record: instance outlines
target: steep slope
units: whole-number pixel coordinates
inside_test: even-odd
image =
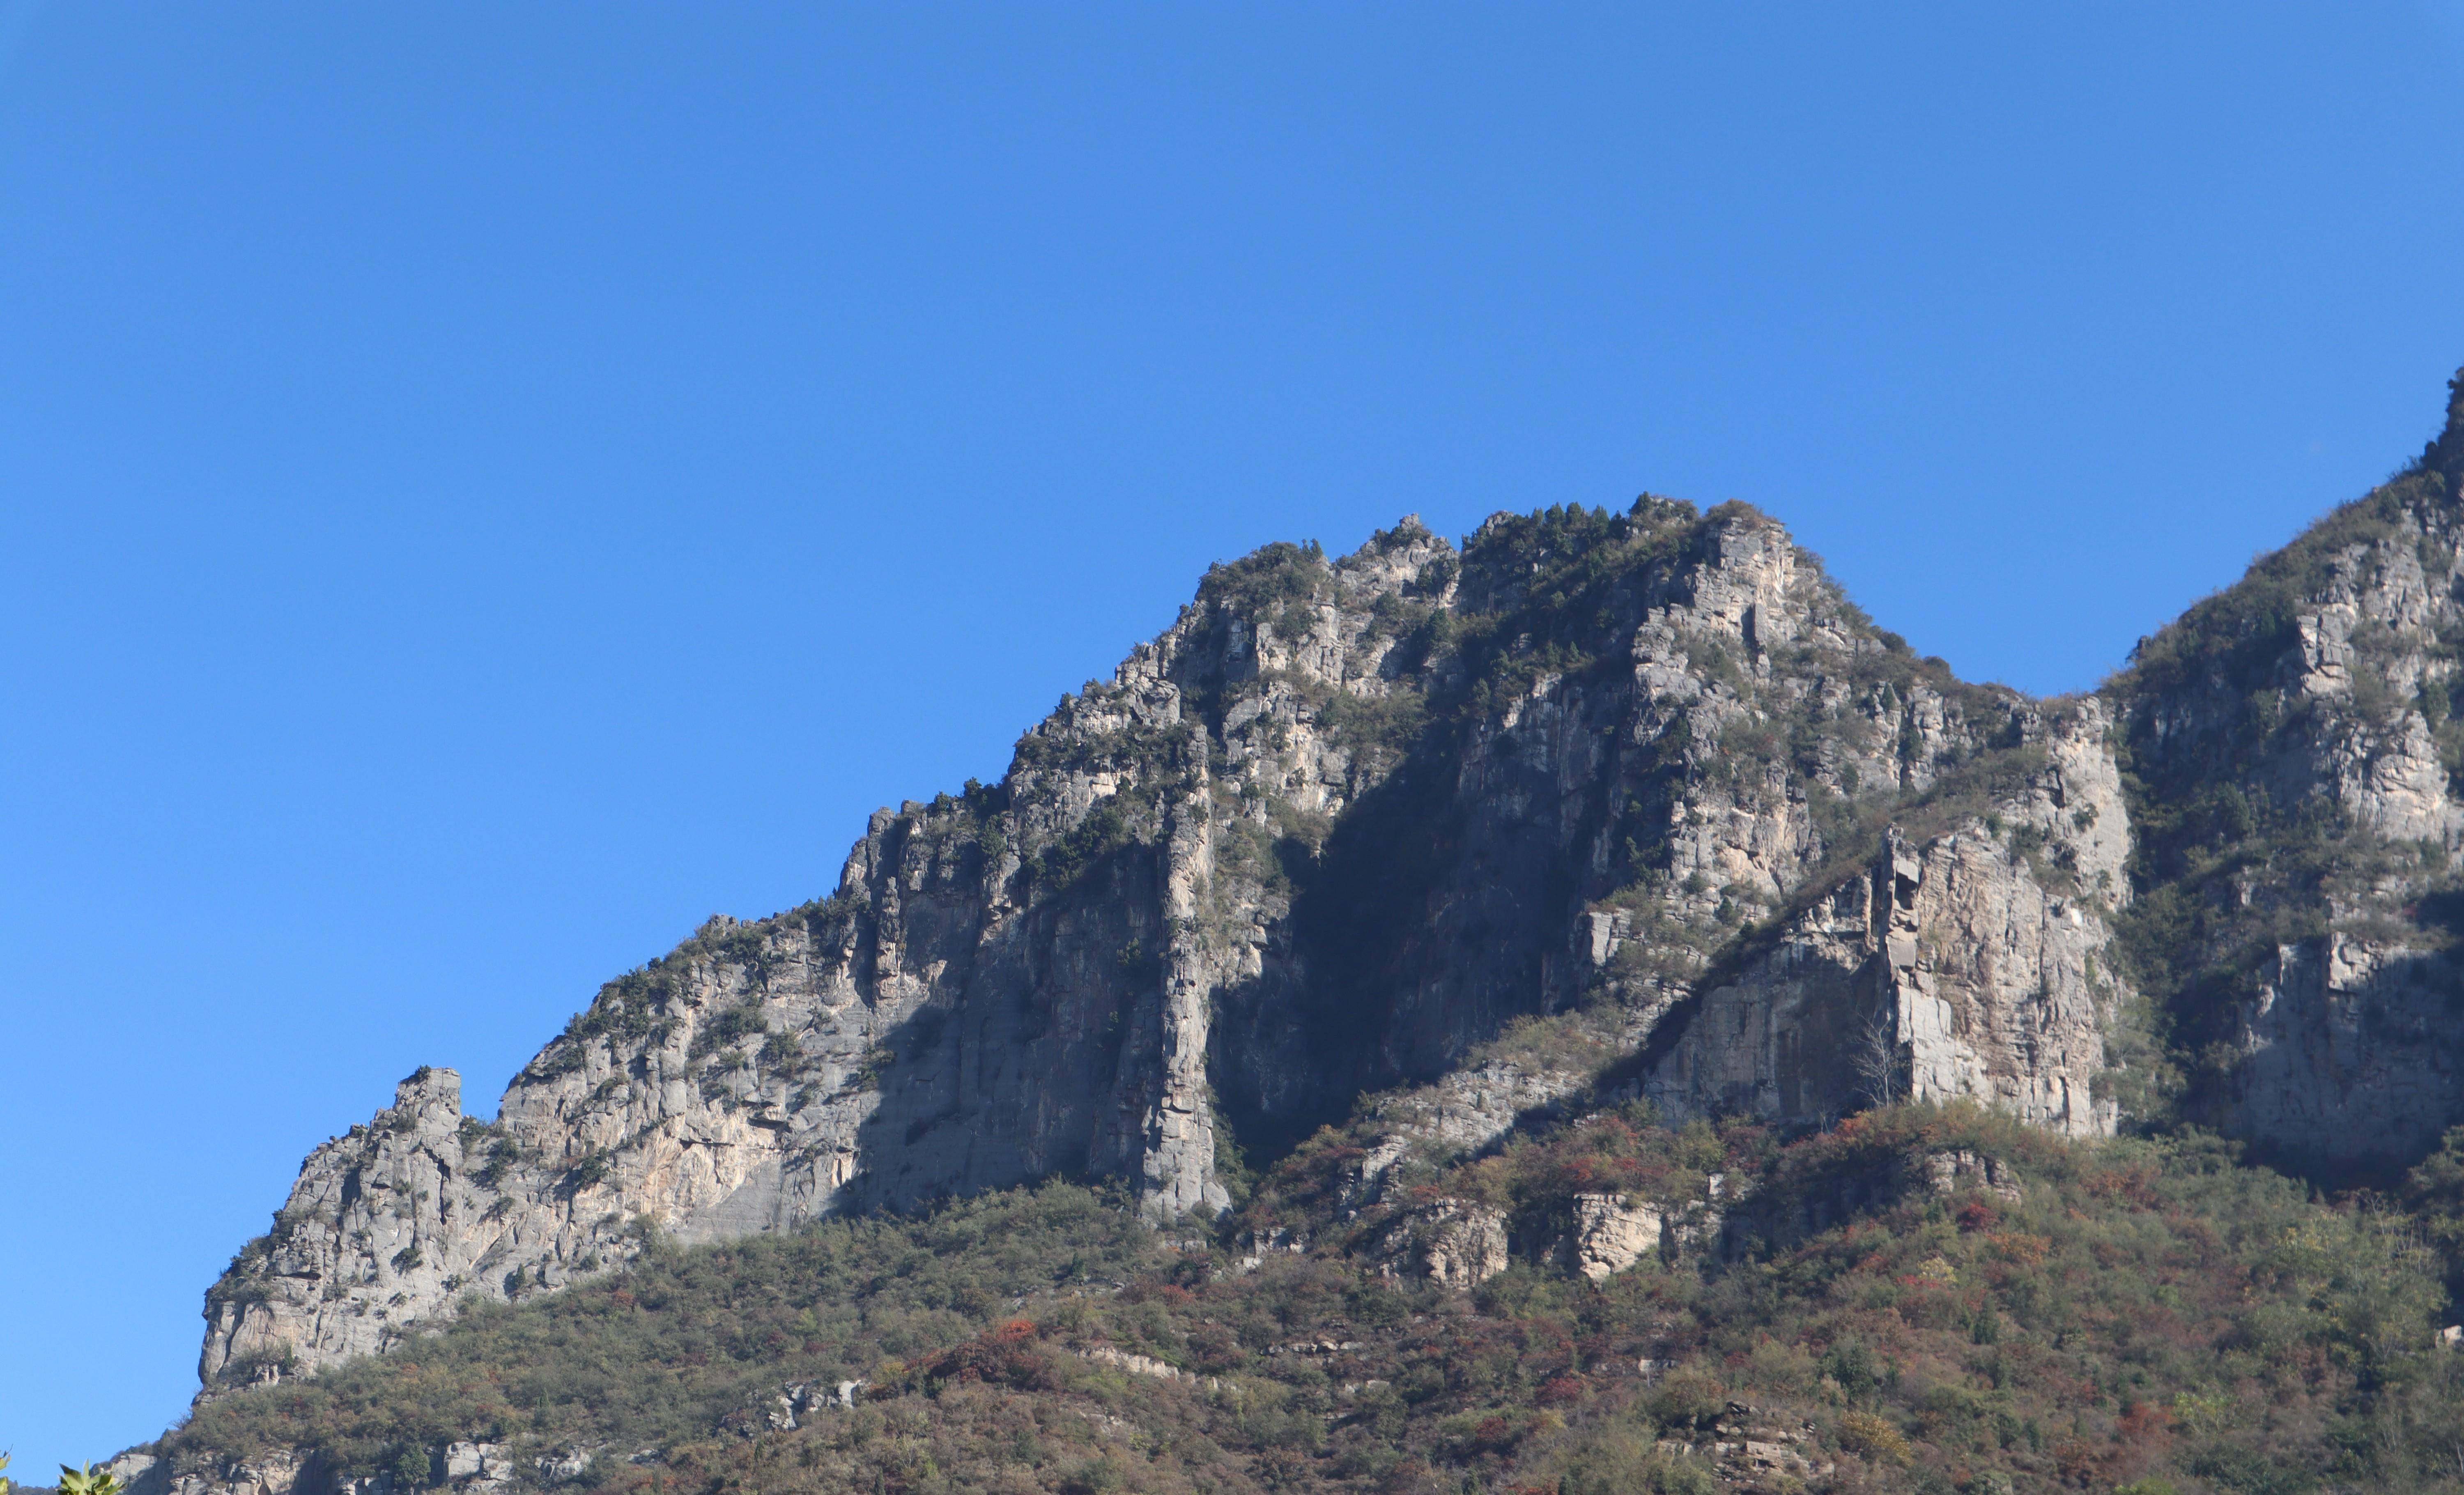
[[[216,1388],[386,1348],[451,1300],[523,1297],[633,1258],[648,1229],[713,1241],[1060,1176],[1121,1180],[1150,1220],[1217,1214],[1244,1196],[1250,1173],[1331,1121],[1361,1147],[1349,1208],[1375,1207],[1397,1178],[1583,1110],[1646,1098],[1663,1118],[1744,1116],[1798,1129],[1875,1105],[1971,1097],[2072,1136],[2181,1117],[2223,1129],[2332,1181],[2407,1167],[2464,1114],[2464,974],[2453,954],[2464,842],[2464,716],[2449,701],[2464,627],[2464,394],[2423,458],[2149,640],[2097,697],[2045,702],[1959,681],[1866,620],[1774,522],[1739,504],[1708,512],[1648,496],[1620,516],[1575,508],[1494,517],[1458,550],[1409,519],[1339,561],[1287,544],[1211,570],[1174,626],[1023,736],[1003,781],[876,813],[829,898],[751,924],[715,918],[678,950],[613,982],[514,1080],[492,1124],[464,1117],[453,1073],[422,1069],[375,1120],[313,1154],[283,1210],[209,1293],[201,1374]],[[1431,1216],[1415,1229],[1452,1239],[1485,1228]]]
[[[1026,734],[1002,782],[876,813],[829,898],[752,924],[715,918],[678,950],[611,983],[515,1079],[493,1124],[464,1116],[451,1070],[414,1072],[386,1111],[311,1154],[286,1206],[209,1294],[204,1392],[190,1423],[123,1465],[144,1495],[498,1495],[528,1488],[990,1490],[1770,1491],[2288,1495],[2345,1487],[2455,1489],[2464,1367],[2439,1275],[2464,1286],[2464,374],[2442,435],[2411,465],[2155,635],[2095,697],[2043,701],[1961,682],[1865,619],[1772,521],[1740,505],[1498,516],[1457,549],[1408,521],[1340,561],[1285,544],[1212,570],[1172,628]]]
[[[1647,497],[1623,516],[1572,508],[1492,519],[1460,552],[1409,520],[1338,561],[1285,544],[1212,571],[1175,626],[1024,736],[1003,782],[876,813],[830,898],[753,924],[716,918],[677,951],[613,982],[513,1082],[492,1125],[463,1117],[451,1071],[422,1070],[375,1121],[312,1154],[287,1204],[209,1294],[202,1375],[227,1385],[385,1348],[452,1298],[517,1298],[632,1257],[647,1224],[703,1241],[1060,1175],[1124,1179],[1150,1219],[1221,1210],[1242,1186],[1241,1147],[1267,1158],[1375,1091],[1390,1154],[1487,1144],[1523,1116],[1620,1085],[1678,1115],[1744,1110],[1811,1124],[1879,1098],[1985,1095],[2072,1133],[2109,1129],[2113,1110],[2087,1093],[2118,989],[2099,966],[2128,837],[2097,708],[1963,685],[1868,623],[1775,523],[1738,504],[1710,511]],[[1563,1063],[1483,1046],[1511,1029],[1573,1056]]]
[[[2464,973],[2453,949],[2464,909],[2455,875],[2464,859],[2464,722],[2449,704],[2464,637],[2464,374],[2457,377],[2444,431],[2417,463],[2254,565],[2248,577],[2139,645],[2132,665],[2107,688],[2123,723],[2132,817],[2143,838],[2136,871],[2146,891],[2129,917],[2129,946],[2156,1006],[2150,1018],[2165,1062],[2146,1065],[2139,1108],[2180,1112],[2257,1141],[2272,1156],[2337,1177],[2360,1168],[2389,1172],[2417,1160],[2464,1111]]]

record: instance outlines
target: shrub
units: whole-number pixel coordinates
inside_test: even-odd
[[[1886,1418],[1877,1414],[1865,1412],[1848,1412],[1839,1418],[1834,1428],[1834,1439],[1843,1450],[1876,1462],[1903,1463],[1909,1461],[1913,1451],[1905,1436]]]
[[[699,1060],[740,1040],[767,1034],[767,1022],[759,1001],[747,1002],[715,1015],[696,1031],[689,1046],[689,1059]]]
[[[1974,1108],[1901,1107],[1791,1141],[1747,1125],[1660,1127],[1639,1112],[1595,1115],[1506,1142],[1493,1155],[1415,1173],[1386,1202],[1341,1202],[1361,1148],[1331,1129],[1259,1179],[1256,1198],[1196,1250],[1140,1224],[1126,1200],[1063,1183],[689,1251],[652,1243],[627,1271],[511,1305],[484,1305],[381,1357],[218,1396],[165,1443],[176,1458],[230,1462],[310,1442],[347,1479],[378,1472],[399,1449],[484,1433],[522,1457],[574,1447],[654,1448],[680,1491],[911,1488],[925,1456],[954,1486],[1051,1489],[1106,1458],[1142,1493],[1250,1495],[1270,1477],[1296,1490],[1352,1490],[1415,1466],[1442,1488],[1705,1491],[1724,1463],[1655,1449],[1656,1428],[1703,1449],[1697,1430],[1827,1424],[1829,1441],[1877,1466],[1965,1471],[1969,1494],[2034,1486],[2058,1464],[2089,1482],[2159,1477],[2277,1495],[2334,1466],[2397,1489],[2431,1482],[2444,1465],[2434,1430],[2464,1423],[2464,1373],[2430,1348],[2436,1281],[2399,1218],[2332,1209],[2209,1138],[2067,1143]],[[1593,1285],[1553,1255],[1576,1193],[1617,1192],[1683,1216],[1715,1171],[1730,1176],[1731,1254],[1700,1245]],[[1390,1269],[1389,1228],[1424,1203],[1485,1193],[1508,1215],[1518,1264],[1467,1296]],[[1925,1182],[1926,1157],[1948,1148],[1992,1157],[2029,1181],[1988,1228],[1967,1228]],[[763,1421],[782,1384],[869,1380],[860,1407],[818,1411],[791,1433]],[[1278,1228],[1314,1242],[1243,1266],[1242,1234]],[[1142,1354],[1186,1375],[1132,1373],[1097,1352]],[[605,1472],[616,1495],[644,1488],[629,1465]],[[2261,1469],[2287,1471],[2280,1490],[2251,1484]]]

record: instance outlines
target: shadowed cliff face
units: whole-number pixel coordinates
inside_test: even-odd
[[[1122,1180],[1151,1220],[1219,1212],[1260,1163],[1329,1121],[1362,1132],[1356,1200],[1375,1201],[1397,1169],[1486,1146],[1523,1121],[1644,1095],[1668,1118],[1737,1113],[1808,1126],[1884,1099],[1973,1096],[2057,1132],[2090,1134],[2175,1104],[2294,1153],[2331,1130],[2416,1152],[2456,1116],[2457,1006],[2442,912],[2464,825],[2446,776],[2464,741],[2444,689],[2463,631],[2447,457],[2336,517],[2155,640],[2100,698],[2045,702],[1962,682],[1871,625],[1768,517],[1645,498],[1622,516],[1574,509],[1493,518],[1458,549],[1408,520],[1340,561],[1285,544],[1211,570],[1174,626],[1025,734],[1003,781],[876,812],[829,897],[754,923],[716,917],[672,953],[610,983],[513,1082],[494,1124],[464,1119],[451,1071],[421,1071],[385,1113],[310,1156],[286,1206],[208,1296],[209,1387],[383,1348],[457,1296],[523,1297],[630,1258],[650,1227],[699,1241],[1060,1175]]]

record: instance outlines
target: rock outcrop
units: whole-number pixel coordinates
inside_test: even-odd
[[[2035,777],[1993,804],[2024,846],[1954,831],[1918,846],[1920,938],[1996,940],[1987,958],[1935,949],[1892,972],[1914,1094],[1984,1092],[2075,1131],[2098,1124],[2082,1095],[2094,997],[2079,971],[2112,890],[2048,882],[2107,876],[2125,834],[2119,810],[2095,828],[2072,823],[2098,795],[2092,728],[2004,690],[1962,686],[1866,623],[1776,524],[1738,505],[1711,513],[1648,498],[1624,517],[1574,510],[1492,520],[1460,552],[1409,520],[1339,561],[1286,545],[1215,570],[1175,626],[1024,736],[1005,780],[876,813],[829,898],[754,923],[715,918],[674,953],[615,981],[516,1078],[490,1124],[463,1117],[451,1071],[422,1071],[374,1122],[317,1151],[275,1223],[210,1293],[203,1374],[227,1383],[382,1349],[457,1296],[519,1297],[627,1260],[649,1227],[691,1241],[787,1227],[839,1209],[902,1204],[1067,1172],[1124,1179],[1155,1219],[1220,1208],[1226,1126],[1265,1153],[1387,1088],[1398,1138],[1472,1148],[1583,1088],[1671,1014],[1693,1013],[1675,1070],[1705,1106],[1789,1088],[1785,1060],[1707,1042],[1730,997],[1691,1011],[1696,980],[1830,868],[1874,855],[1892,811],[1983,765],[2023,763]],[[1475,1057],[1513,1022],[1584,1011],[1593,1038],[1567,1053]],[[1847,1090],[1834,1083],[1779,1105],[1788,1116],[1837,1109]],[[1798,914],[1809,940],[1896,948],[1894,932],[1829,935]],[[1759,1024],[1774,1034],[1790,1001],[1766,980]]]
[[[1575,1197],[1575,1216],[1570,1244],[1575,1269],[1591,1281],[1603,1281],[1661,1249],[1665,1225],[1661,1211],[1653,1204],[1608,1194],[1580,1194]]]
[[[2414,1158],[2434,1148],[2464,1091],[2464,1014],[2457,1011],[2464,975],[2447,952],[2334,933],[2276,948],[2260,967],[2256,995],[2232,1015],[2236,1026],[2234,1087],[2224,1121],[2237,1134],[2264,1139],[2288,1152],[2343,1159]]]
[[[2452,952],[2458,930],[2457,872],[2464,868],[2464,728],[2453,693],[2464,643],[2464,376],[2458,376],[2444,430],[2415,465],[2254,565],[2248,577],[2139,645],[2130,668],[2106,688],[2123,726],[2131,811],[2145,843],[2137,871],[2144,891],[2130,913],[2169,1051],[2146,1100],[2249,1138],[2276,1159],[2343,1176],[2406,1167],[2464,1114],[2464,1005]]]
[[[1890,829],[1875,858],[1791,917],[1727,980],[1709,984],[1691,1012],[1670,1018],[1671,1052],[1648,1075],[1644,1091],[1672,1114],[1752,1113],[1786,1122],[1814,1121],[1893,1101],[1975,1097],[2047,1128],[2077,1135],[2111,1132],[2116,1107],[2093,1093],[2104,1062],[2103,1031],[2125,995],[2112,978],[2110,916],[2123,901],[2126,814],[2100,708],[2088,700],[2057,719],[2028,722],[2024,741],[2042,755],[2005,765],[2011,775],[1949,829],[1916,843]]]
[[[382,1350],[459,1297],[521,1298],[626,1261],[652,1231],[709,1241],[1064,1174],[1118,1180],[1153,1220],[1220,1211],[1240,1171],[1348,1116],[1360,1145],[1343,1207],[1366,1209],[1423,1162],[1494,1147],[1518,1128],[1643,1096],[1672,1118],[1743,1112],[1799,1127],[1884,1100],[1974,1098],[2069,1135],[2112,1131],[2120,1105],[2175,1105],[2289,1153],[2415,1152],[2460,1114],[2448,896],[2464,852],[2464,729],[2446,693],[2464,642],[2455,483],[2464,436],[2158,637],[2100,696],[2049,702],[1962,681],[1868,622],[1774,522],[1739,504],[1498,516],[1457,549],[1409,519],[1341,560],[1284,544],[1213,570],[1172,627],[1023,736],[1004,780],[875,812],[828,897],[757,922],[715,917],[674,952],[613,981],[513,1082],[490,1122],[464,1116],[451,1070],[420,1070],[374,1120],[316,1151],[274,1223],[209,1292],[202,1373],[212,1389]],[[1593,1277],[1709,1246],[1721,1205],[1665,1220],[1602,1196],[1550,1248]],[[1503,1267],[1509,1225],[1479,1205],[1420,1208],[1407,1252],[1417,1269],[1466,1285]]]
[[[1399,1240],[1403,1260],[1420,1274],[1452,1287],[1470,1288],[1507,1269],[1509,1264],[1509,1240],[1504,1214],[1492,1206],[1475,1201],[1445,1199],[1411,1213],[1405,1219]]]

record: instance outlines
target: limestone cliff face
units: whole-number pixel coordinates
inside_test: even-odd
[[[2231,1014],[2237,1037],[2234,1090],[2226,1121],[2238,1133],[2270,1141],[2288,1153],[2344,1161],[2412,1160],[2429,1151],[2464,1110],[2464,1016],[2456,1012],[2464,978],[2450,951],[2414,949],[2401,939],[2369,939],[2333,933],[2275,949],[2259,969],[2257,994]]]
[[[1408,520],[1340,561],[1286,544],[1212,570],[1172,627],[1024,735],[1003,780],[875,813],[828,897],[757,922],[715,918],[672,953],[611,982],[512,1083],[490,1123],[464,1117],[451,1071],[421,1070],[376,1119],[313,1154],[283,1210],[208,1295],[209,1387],[381,1350],[459,1297],[521,1297],[627,1260],[649,1230],[713,1240],[1062,1174],[1119,1179],[1152,1220],[1217,1212],[1242,1183],[1236,1152],[1263,1163],[1328,1121],[1369,1132],[1351,1198],[1362,1208],[1428,1157],[1485,1148],[1519,1124],[1640,1093],[1673,1115],[1737,1112],[1805,1125],[1883,1099],[1973,1096],[2073,1135],[2111,1131],[2120,1105],[2175,1106],[2266,1142],[2363,1134],[2408,1147],[2456,1118],[2457,1012],[2442,899],[2464,850],[2464,806],[2448,786],[2464,743],[2446,688],[2464,640],[2453,474],[2437,460],[2165,633],[2098,698],[2046,702],[1963,682],[1868,622],[1774,522],[1740,505],[1500,515],[1457,548]],[[1420,1268],[1475,1279],[1493,1256],[1493,1223],[1467,1206],[1422,1222]],[[1632,1256],[1651,1231],[1601,1205],[1571,1249],[1588,1272]]]
[[[2464,729],[2452,699],[2464,630],[2464,381],[2457,384],[2445,431],[2414,467],[2328,518],[2141,646],[2131,668],[2107,688],[2126,729],[2127,788],[2146,843],[2139,872],[2145,893],[2127,918],[2172,1055],[2167,1078],[2188,1113],[2255,1141],[2275,1157],[2329,1170],[2403,1167],[2464,1116],[2464,1000],[2452,950],[2458,928],[2455,874],[2464,865],[2464,803],[2454,775],[2464,764]]]
[[[2105,1061],[2105,1033],[2130,997],[2115,974],[2113,915],[2128,899],[2129,820],[2100,701],[2034,702],[2008,691],[1964,685],[1862,623],[1774,525],[1742,517],[1710,524],[1682,583],[1633,598],[1618,668],[1547,677],[1481,726],[1462,762],[1547,767],[1548,780],[1510,799],[1489,779],[1458,796],[1499,816],[1482,839],[1496,847],[1555,828],[1529,871],[1503,884],[1525,897],[1554,880],[1573,892],[1547,920],[1566,944],[1530,949],[1544,1023],[1483,1046],[1432,1081],[1375,1102],[1354,1203],[1375,1202],[1409,1158],[1472,1152],[1523,1122],[1639,1089],[1671,1115],[1753,1112],[1782,1123],[1813,1123],[1881,1100],[1973,1095],[2071,1134],[2111,1132],[2118,1110],[2094,1089]]]
[[[1174,626],[1025,736],[1004,782],[876,813],[829,898],[754,924],[717,918],[673,954],[614,982],[515,1080],[490,1125],[465,1120],[446,1071],[408,1082],[391,1111],[313,1155],[274,1227],[212,1291],[203,1371],[213,1381],[378,1349],[456,1295],[519,1296],[625,1259],[646,1224],[693,1240],[784,1226],[840,1208],[909,1202],[1064,1172],[1125,1178],[1156,1218],[1220,1207],[1219,1132],[1229,1119],[1265,1146],[1345,1111],[1362,1091],[1439,1078],[1508,1022],[1597,997],[1594,904],[1622,889],[1674,937],[1636,991],[1664,1000],[1727,934],[1739,910],[1780,897],[1829,852],[1830,835],[1797,777],[1842,802],[1893,799],[2005,718],[2016,698],[1990,702],[1987,724],[1873,631],[1768,519],[1649,500],[1625,517],[1575,511],[1491,521],[1462,553],[1409,521],[1338,562],[1286,545],[1215,571]],[[1796,769],[1772,705],[1825,699],[1851,724]]]
[[[481,1218],[495,1202],[493,1193],[473,1187],[460,1128],[459,1077],[451,1070],[423,1069],[401,1083],[394,1107],[311,1154],[272,1233],[250,1244],[208,1299],[209,1335],[201,1371],[208,1380],[236,1363],[263,1375],[277,1374],[291,1349],[304,1342],[314,1359],[336,1358],[385,1349],[397,1329],[382,1307],[371,1313],[368,1300],[431,1305],[471,1270],[476,1258],[466,1247],[495,1222]]]
[[[1643,1089],[1670,1114],[1751,1113],[1785,1122],[1817,1120],[1890,1100],[1974,1097],[2051,1129],[2077,1135],[2111,1132],[2117,1108],[2094,1093],[2105,1063],[2104,1031],[2125,994],[2113,978],[2110,918],[2124,890],[2125,815],[2101,710],[2092,700],[2026,726],[2041,758],[2010,764],[2013,779],[1946,830],[1917,842],[1890,829],[1874,858],[1786,921],[1726,979],[1709,984],[1647,1078]]]
[[[451,1071],[422,1071],[375,1122],[318,1150],[275,1223],[211,1292],[202,1371],[210,1384],[381,1349],[457,1296],[523,1296],[627,1259],[647,1228],[708,1240],[1064,1173],[1122,1178],[1155,1219],[1220,1208],[1227,1127],[1265,1153],[1380,1091],[1398,1136],[1477,1147],[1644,1044],[1666,1048],[1650,1083],[1672,1105],[1813,1116],[1848,1105],[1857,1085],[1815,1040],[1886,1011],[1909,1094],[1982,1093],[2070,1131],[2110,1124],[2087,1097],[2102,988],[2090,974],[2127,834],[2091,707],[2046,708],[2004,690],[1965,686],[1867,624],[1775,523],[1737,505],[1711,512],[1648,498],[1621,517],[1573,509],[1491,520],[1460,552],[1408,520],[1340,561],[1285,545],[1215,570],[1173,627],[1024,736],[1004,781],[875,813],[830,897],[756,923],[715,918],[675,952],[615,981],[515,1079],[491,1124],[464,1118]],[[1893,841],[1894,816],[1957,792],[1993,818]],[[1575,1048],[1553,1059],[1482,1047],[1535,1018]],[[1788,935],[1738,973],[1736,954],[1780,927]]]
[[[788,1226],[837,1208],[910,1202],[1066,1172],[1125,1177],[1157,1218],[1221,1207],[1210,1060],[1237,1067],[1250,1045],[1269,1052],[1245,1072],[1314,1101],[1306,1067],[1287,864],[1398,757],[1384,737],[1342,726],[1395,694],[1396,605],[1434,613],[1457,566],[1451,547],[1409,523],[1338,564],[1287,545],[1221,576],[1170,630],[1028,733],[1004,783],[876,813],[829,898],[754,924],[715,918],[671,955],[613,982],[513,1082],[490,1125],[463,1118],[453,1073],[426,1069],[403,1085],[394,1109],[313,1154],[269,1235],[250,1244],[209,1294],[202,1373],[209,1383],[270,1375],[386,1347],[419,1318],[459,1296],[518,1297],[627,1259],[647,1227],[696,1241]],[[1253,1025],[1227,1044],[1209,1043],[1217,1008],[1230,1005]]]

